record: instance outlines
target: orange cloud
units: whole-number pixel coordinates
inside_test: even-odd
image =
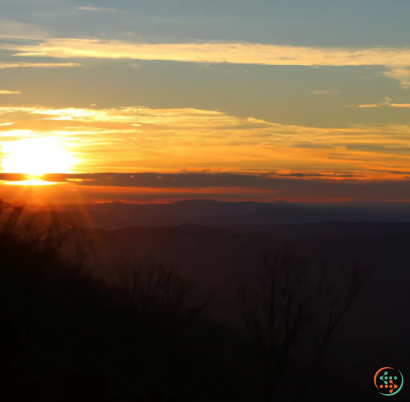
[[[391,104],[391,107],[400,108],[410,108],[410,104]]]
[[[273,123],[253,118],[240,118],[215,111],[191,109],[153,109],[134,107],[112,109],[78,108],[59,109],[35,107],[0,107],[0,135],[3,141],[21,140],[44,136],[62,138],[68,150],[78,161],[74,172],[133,172],[156,171],[166,172],[179,171],[185,168],[201,170],[212,169],[223,171],[252,172],[270,171],[297,172],[326,175],[334,180],[339,173],[351,172],[365,179],[397,178],[397,173],[387,173],[393,171],[407,171],[410,163],[410,126],[331,128],[306,127]]]
[[[393,99],[389,97],[385,96],[384,101],[378,104],[367,104],[354,106],[353,107],[364,108],[371,108],[386,107],[392,106],[392,103]],[[352,106],[350,106],[348,107],[352,107]]]
[[[64,68],[77,67],[81,66],[81,64],[75,63],[26,63],[21,62],[17,63],[0,63],[0,69],[22,68]]]
[[[22,93],[21,91],[5,90],[0,90],[0,95],[17,95]]]

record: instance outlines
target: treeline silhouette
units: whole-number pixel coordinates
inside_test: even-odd
[[[252,400],[257,388],[251,384],[252,372],[245,364],[249,360],[246,342],[233,331],[197,317],[209,300],[193,308],[184,308],[184,302],[191,290],[191,285],[170,266],[154,259],[147,261],[141,269],[132,271],[127,286],[119,287],[110,286],[84,273],[80,263],[68,263],[60,260],[57,250],[60,243],[50,232],[44,239],[30,239],[4,232],[0,236],[0,357],[1,400],[85,401],[167,401]]]
[[[303,400],[308,392],[308,382],[320,373],[328,342],[334,330],[347,311],[360,286],[358,271],[354,269],[345,286],[338,286],[338,293],[325,286],[325,271],[322,266],[312,267],[288,249],[274,256],[267,254],[263,260],[264,269],[261,276],[251,279],[239,287],[238,302],[244,317],[244,330],[229,328],[205,318],[201,313],[212,300],[213,295],[193,304],[190,298],[194,288],[172,264],[150,257],[124,267],[118,283],[109,284],[93,277],[82,268],[81,257],[70,261],[62,260],[59,250],[68,234],[77,229],[67,224],[67,220],[56,214],[47,228],[35,231],[31,225],[23,234],[12,234],[21,210],[15,210],[0,235],[0,375],[2,385],[0,393],[1,400],[82,401],[248,401]],[[298,342],[311,336],[313,341],[308,359],[297,356]],[[306,322],[316,323],[318,316],[321,322],[314,331],[306,329]]]

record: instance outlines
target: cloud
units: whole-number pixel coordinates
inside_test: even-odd
[[[361,175],[357,174],[349,172],[350,173],[342,172],[325,173],[303,172],[274,172],[268,174],[271,175],[279,177],[284,177],[307,178],[328,178],[332,179],[339,178],[345,178],[364,177]]]
[[[342,178],[338,180],[332,180],[319,178],[289,177],[278,177],[274,174],[207,173],[186,172],[182,173],[165,173],[149,172],[147,173],[132,173],[70,174],[46,175],[45,179],[54,182],[64,182],[63,186],[40,186],[46,188],[37,188],[31,193],[29,189],[24,192],[25,200],[33,194],[43,201],[43,191],[46,196],[51,194],[54,202],[59,201],[66,203],[89,200],[150,201],[188,199],[212,199],[273,201],[278,200],[303,201],[347,201],[351,200],[360,201],[410,201],[410,180],[374,180],[368,181],[349,178]],[[15,181],[20,181],[25,179],[24,175],[0,174],[0,180]],[[61,200],[57,199],[60,192]],[[3,186],[3,193],[7,195]]]
[[[243,172],[276,172],[275,175],[310,178],[315,177],[339,180],[347,175],[369,180],[392,179],[391,170],[408,171],[410,152],[408,141],[410,134],[410,126],[330,128],[308,127],[273,123],[253,118],[240,118],[216,111],[192,109],[152,109],[141,107],[102,109],[93,107],[60,109],[41,107],[0,107],[0,135],[2,141],[21,140],[41,136],[52,136],[61,138],[78,161],[76,171],[102,172],[107,171],[119,172],[146,171],[176,172],[188,167],[191,171],[202,171],[206,169]]]
[[[377,108],[381,106],[378,104],[365,104],[363,105],[359,105],[356,107],[361,108]]]
[[[76,8],[79,10],[90,11],[116,11],[116,10],[109,8],[93,7],[81,6]]]
[[[31,39],[42,39],[47,38],[48,35],[40,28],[32,24],[20,22],[3,18],[0,18],[0,38],[8,38]]]
[[[383,72],[384,75],[389,78],[399,81],[401,86],[406,89],[410,89],[410,69],[409,67],[407,68],[394,68],[389,71],[387,71]]]
[[[358,49],[335,47],[320,48],[308,47],[285,46],[251,43],[195,43],[163,44],[132,43],[115,40],[81,39],[77,38],[55,38],[46,40],[39,44],[22,46],[9,46],[8,48],[17,51],[19,56],[41,56],[61,58],[95,58],[118,59],[167,60],[186,62],[211,63],[225,63],[308,66],[354,66],[377,65],[399,68],[410,66],[410,49],[404,48],[368,48]]]
[[[0,63],[0,71],[1,69],[22,68],[66,68],[77,67],[81,66],[81,64],[75,63],[29,63],[19,62],[17,63]]]
[[[369,108],[388,107],[392,106],[392,103],[393,99],[389,97],[385,96],[384,101],[378,104],[366,104],[354,106],[352,107],[365,108]],[[350,105],[349,107],[351,107]]]
[[[257,188],[261,190],[267,190],[271,191],[275,190],[272,185],[277,178],[323,178],[323,179],[336,177],[343,178],[352,178],[357,176],[352,173],[344,173],[337,175],[335,173],[327,175],[318,173],[285,173],[273,172],[265,174],[253,174],[251,175],[227,172],[221,173],[197,172],[185,171],[181,173],[158,173],[154,172],[144,173],[110,173],[88,174],[47,174],[42,179],[53,182],[73,182],[79,185],[90,186],[98,186],[146,188],[215,188],[219,187],[234,188]],[[21,174],[11,175],[7,173],[8,180],[21,180]]]
[[[350,150],[356,150],[368,152],[376,152],[380,154],[390,154],[395,155],[399,154],[410,155],[410,146],[403,144],[401,145],[385,143],[383,144],[359,143],[345,143],[345,147]]]
[[[21,91],[5,90],[0,90],[0,95],[17,95],[22,93]]]
[[[353,105],[348,105],[347,107],[367,108],[376,108],[383,107],[402,108],[410,108],[410,104],[408,104],[402,103],[404,104],[396,103],[392,103],[394,99],[387,97],[386,97],[384,101],[384,102],[377,104],[373,104]]]
[[[410,104],[397,104],[395,103],[390,105],[391,107],[400,108],[410,108]]]

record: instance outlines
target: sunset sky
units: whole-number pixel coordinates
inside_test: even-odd
[[[123,201],[128,202],[165,202],[180,199],[207,198],[224,200],[289,201],[410,201],[410,1],[406,0],[114,0],[0,0],[0,180],[0,199],[38,203]],[[55,185],[41,185],[41,178]]]

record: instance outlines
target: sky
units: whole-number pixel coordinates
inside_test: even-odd
[[[167,202],[179,199],[208,198],[224,200],[287,201],[410,201],[410,23],[410,2],[406,0],[219,0],[0,0],[0,198],[17,202],[54,203],[121,201],[126,202]]]

